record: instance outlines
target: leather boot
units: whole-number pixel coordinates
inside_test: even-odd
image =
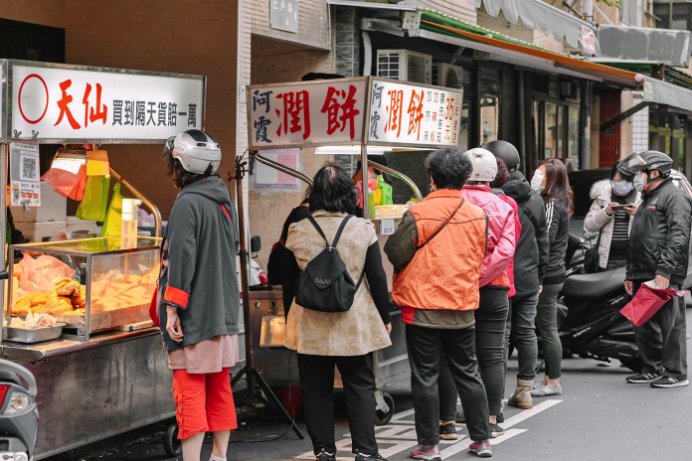
[[[517,386],[514,392],[509,399],[508,402],[509,405],[517,407],[521,409],[529,409],[533,407],[533,402],[532,398],[531,393],[533,386],[533,380],[529,380],[517,379]]]

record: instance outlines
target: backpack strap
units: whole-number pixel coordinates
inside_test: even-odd
[[[338,229],[334,239],[332,243],[332,248],[336,248],[336,246],[347,223],[352,216],[352,215],[349,214],[344,217]]]
[[[337,231],[334,239],[331,246],[328,240],[322,229],[312,215],[309,215],[308,218],[312,224],[325,241],[327,248],[335,248],[342,234],[347,222],[353,216],[349,214],[345,216],[340,225]]]
[[[327,247],[329,247],[329,242],[323,231],[317,222],[311,214],[306,218],[312,223],[312,224],[324,240],[326,244]]]

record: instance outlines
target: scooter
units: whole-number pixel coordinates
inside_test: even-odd
[[[7,360],[0,359],[0,460],[15,461],[28,461],[33,458],[33,453],[37,439],[39,417],[36,400],[37,390],[36,380],[32,372],[23,366]]]
[[[619,312],[632,298],[624,291],[625,267],[593,274],[572,274],[566,279],[558,305],[558,329],[563,348],[563,354],[570,355],[575,354],[583,358],[590,358],[606,362],[614,358],[620,360],[623,365],[635,371],[641,371],[642,363],[635,340],[633,325]]]

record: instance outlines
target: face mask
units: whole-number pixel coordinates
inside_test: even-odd
[[[627,196],[632,191],[634,187],[632,183],[628,181],[612,181],[612,185],[613,191],[616,195],[623,197]]]
[[[644,191],[645,187],[647,181],[646,176],[643,172],[638,172],[635,176],[633,180],[633,186],[637,191],[642,192]]]
[[[543,186],[542,186],[545,176],[544,172],[542,170],[538,169],[539,170],[536,170],[532,178],[531,183],[531,188],[536,191],[540,192],[543,190]]]

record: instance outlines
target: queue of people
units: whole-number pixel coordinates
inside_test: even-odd
[[[392,297],[405,325],[418,446],[410,454],[413,459],[441,461],[439,440],[456,439],[455,420],[464,419],[470,439],[469,452],[481,457],[492,457],[491,438],[501,435],[508,341],[516,346],[519,363],[516,386],[507,403],[522,409],[532,408],[535,397],[560,395],[562,349],[557,330],[557,300],[566,278],[566,254],[574,199],[564,163],[554,158],[543,161],[529,182],[519,170],[519,153],[509,142],[495,141],[466,152],[450,147],[432,152],[425,161],[431,192],[422,201],[411,206],[383,248],[394,268]],[[290,215],[277,245],[282,255],[275,261],[285,293],[286,347],[296,351],[307,427],[317,461],[336,461],[333,396],[335,367],[340,373],[344,387],[355,461],[386,461],[378,449],[374,427],[375,398],[374,352],[391,345],[390,298],[378,240],[373,224],[357,216],[359,201],[352,178],[336,164],[327,164],[318,171],[304,200]],[[162,265],[151,313],[159,324],[173,377],[176,413],[185,461],[199,461],[205,431],[215,433],[211,461],[225,460],[230,433],[237,423],[229,372],[238,359],[238,315],[239,289],[234,269],[238,245],[237,217],[225,186],[216,173],[221,160],[221,148],[211,136],[199,130],[189,130],[168,141],[162,155],[174,186],[179,190],[162,246]],[[632,296],[644,282],[679,289],[687,275],[692,206],[691,198],[671,181],[672,159],[661,152],[648,151],[623,160],[613,168],[610,180],[593,185],[593,202],[584,227],[596,237],[599,270],[627,264],[626,290]],[[685,302],[674,297],[648,322],[635,330],[645,369],[626,381],[663,388],[687,386]],[[534,383],[538,332],[546,358],[545,377]],[[461,399],[463,415],[456,414],[457,396]]]

